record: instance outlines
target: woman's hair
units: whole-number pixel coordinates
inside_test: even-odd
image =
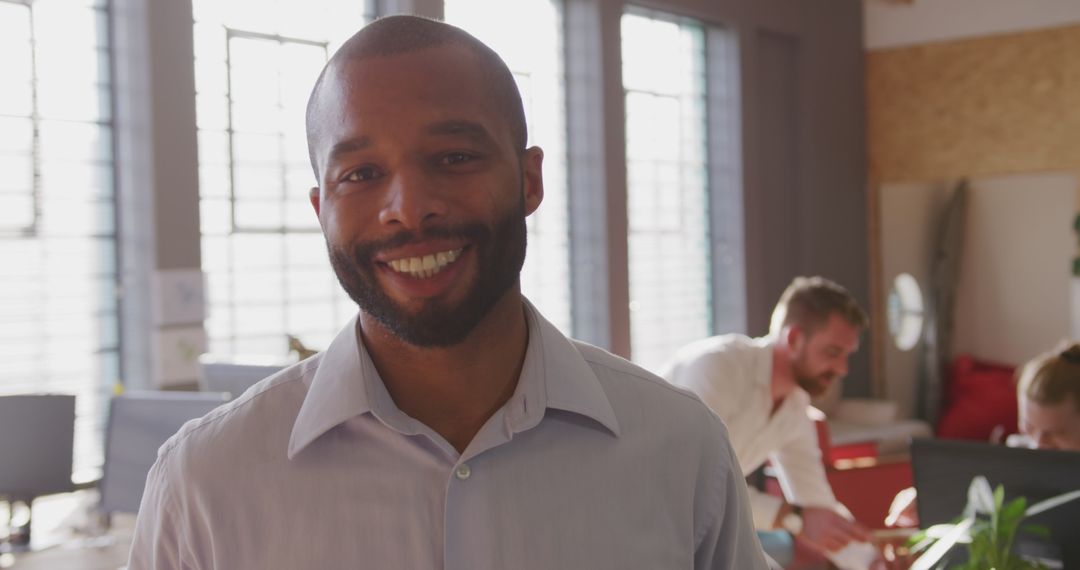
[[[1056,405],[1070,398],[1074,406],[1080,411],[1080,343],[1064,342],[1056,348],[1037,357],[1025,364],[1018,372],[1018,397],[1024,397],[1040,405]]]

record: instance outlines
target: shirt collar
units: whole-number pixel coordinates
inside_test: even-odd
[[[757,372],[755,379],[761,388],[771,390],[772,373],[773,365],[773,358],[776,338],[768,334],[767,336],[751,339],[751,343],[757,347]]]
[[[771,390],[774,352],[777,339],[770,335],[752,339],[752,344],[758,348],[758,355],[756,380],[760,391],[764,394],[771,404]],[[790,400],[800,410],[810,404],[811,399],[808,393],[799,386],[795,387],[785,399],[780,408],[786,408]]]
[[[357,320],[354,316],[319,357],[319,362],[293,427],[288,448],[288,458],[291,459],[305,447],[325,432],[348,419],[372,410],[370,391],[367,387],[371,380],[379,378],[372,362],[357,334]]]
[[[541,315],[531,303],[526,300],[525,307],[530,334],[529,345],[519,381],[519,390],[528,393],[544,393],[545,399],[542,406],[534,406],[532,410],[542,415],[545,408],[557,409],[587,417],[600,424],[615,436],[621,434],[615,413],[596,374],[575,345],[554,326]]]
[[[510,428],[516,433],[538,425],[547,408],[563,410],[590,418],[618,437],[620,430],[614,411],[595,373],[572,342],[525,300],[525,309],[529,332],[529,340],[517,388],[505,407]],[[288,448],[288,458],[292,459],[304,448],[327,431],[353,417],[372,412],[382,420],[411,433],[418,432],[406,426],[416,423],[395,406],[357,332],[357,320],[355,316],[338,334],[323,353],[293,427]]]

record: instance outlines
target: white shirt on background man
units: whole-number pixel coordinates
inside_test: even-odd
[[[808,414],[813,411],[809,394],[801,388],[795,388],[774,411],[770,387],[773,363],[771,339],[731,334],[707,338],[691,344],[679,351],[664,375],[672,384],[692,390],[723,420],[744,475],[750,475],[770,458],[787,501],[792,504],[831,508],[847,512],[836,499],[827,480],[815,427]],[[783,499],[750,488],[750,498],[755,525],[759,529],[772,529]]]

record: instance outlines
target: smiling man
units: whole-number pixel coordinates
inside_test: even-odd
[[[162,448],[147,481],[129,566],[133,570],[218,568],[552,569],[765,568],[765,561],[752,526],[745,485],[722,423],[696,397],[601,349],[568,340],[520,295],[519,274],[525,255],[525,219],[543,200],[542,150],[528,147],[521,100],[510,72],[494,52],[458,28],[420,18],[399,16],[376,21],[347,41],[328,63],[312,93],[307,117],[309,149],[318,184],[310,194],[336,275],[360,311],[324,352],[264,380],[233,402],[186,426]]]
[[[693,390],[724,420],[744,473],[748,475],[770,460],[776,469],[786,499],[752,491],[751,500],[755,525],[760,530],[783,529],[822,554],[835,553],[853,541],[867,541],[868,532],[850,520],[834,496],[826,478],[815,428],[808,414],[812,396],[819,396],[847,374],[849,357],[858,349],[860,334],[868,322],[864,312],[846,288],[820,277],[796,278],[783,293],[773,313],[769,336],[756,339],[734,334],[708,338],[684,347],[673,359],[664,375],[671,383]]]

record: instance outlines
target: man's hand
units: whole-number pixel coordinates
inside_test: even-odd
[[[804,542],[813,549],[824,555],[829,552],[835,552],[846,546],[853,541],[869,542],[871,538],[869,532],[863,527],[828,508],[814,507],[807,507],[802,510],[803,531],[795,538]]]

